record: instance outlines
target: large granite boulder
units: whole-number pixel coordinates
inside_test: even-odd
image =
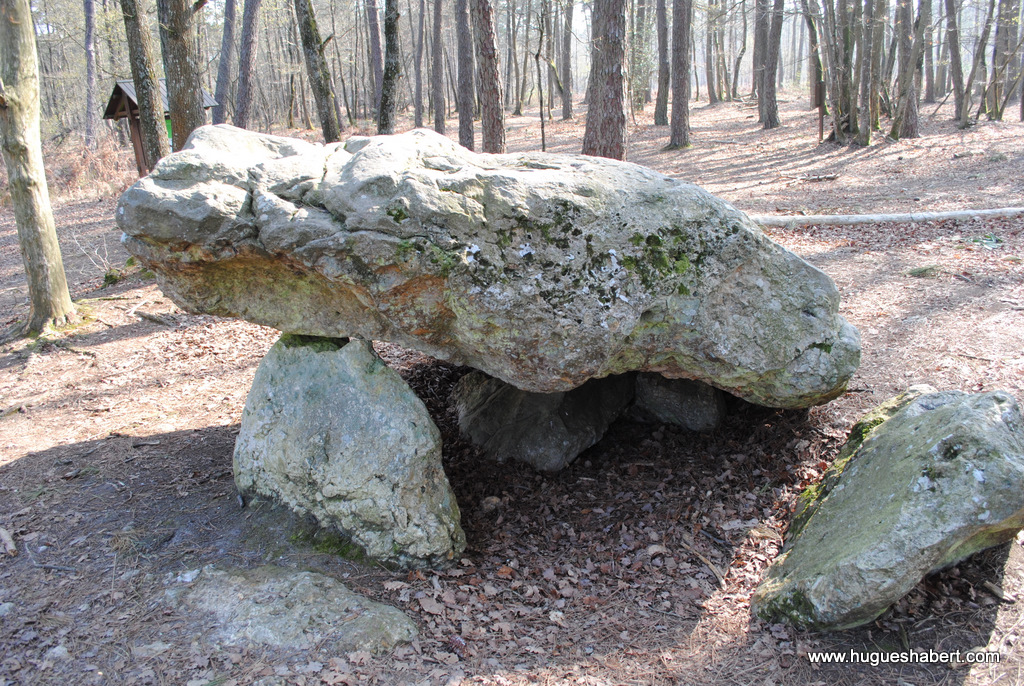
[[[245,318],[290,333],[389,341],[486,372],[528,392],[564,392],[595,378],[637,370],[703,381],[758,404],[802,408],[839,396],[859,362],[859,335],[838,315],[839,295],[829,277],[767,238],[747,216],[697,187],[633,164],[595,157],[536,154],[481,155],[425,129],[322,146],[219,126],[197,129],[185,150],[162,159],[155,171],[123,194],[116,213],[128,249],[157,273],[163,291],[184,309]]]
[[[251,496],[263,496],[315,517],[321,525],[349,535],[370,557],[405,566],[420,566],[448,562],[466,547],[458,506],[441,465],[440,435],[423,404],[404,381],[379,358],[367,341],[324,339],[285,335],[274,345],[259,366],[245,406],[234,454],[235,481],[241,493]]]
[[[417,635],[416,623],[398,609],[373,601],[353,592],[333,578],[317,573],[269,565],[253,569],[227,569],[210,566],[198,571],[187,586],[176,583],[166,593],[173,604],[212,614],[215,621],[208,637],[220,642],[235,645],[270,646],[300,650],[316,647],[323,652],[338,653],[365,650],[376,653],[387,652],[399,643],[412,641]]]
[[[569,391],[553,393],[539,393],[523,391],[498,379],[489,377],[479,372],[473,372],[461,378],[452,393],[461,432],[491,459],[501,463],[511,459],[526,463],[541,471],[557,471],[571,463],[579,454],[599,441],[611,423],[623,413],[633,399],[633,375],[621,375],[587,381],[583,386]]]
[[[1013,397],[1004,392],[969,395],[957,391],[924,393],[919,389],[869,415],[851,434],[852,447],[844,452],[836,470],[806,498],[798,524],[787,542],[787,550],[771,567],[752,599],[752,610],[762,618],[820,630],[849,628],[872,621],[928,574],[955,563],[976,552],[1012,539],[1024,525],[1024,421]]]

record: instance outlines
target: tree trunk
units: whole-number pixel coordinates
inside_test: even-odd
[[[871,111],[872,89],[875,79],[873,71],[874,59],[873,47],[874,29],[874,0],[864,0],[865,4],[863,17],[864,23],[862,53],[866,58],[861,59],[859,126],[856,138],[856,143],[862,146],[870,145],[871,125]]]
[[[572,28],[575,0],[566,0],[565,6],[564,29],[564,38],[562,44],[562,120],[573,119],[573,105],[572,101],[573,95],[571,54],[572,38]]]
[[[250,115],[254,96],[256,71],[255,66],[258,47],[258,29],[261,0],[244,0],[242,23],[242,32],[239,53],[239,68],[234,117],[234,125],[243,128],[248,128]]]
[[[705,15],[706,19],[705,52],[705,75],[708,93],[709,105],[718,104],[720,100],[715,69],[715,58],[714,37],[717,30],[717,12],[715,0],[708,0]]]
[[[323,44],[310,0],[294,0],[295,13],[309,80],[326,144],[340,139],[340,129],[332,86],[329,66],[323,50]]]
[[[784,16],[784,0],[774,0],[772,11],[770,28],[765,47],[765,60],[758,102],[760,119],[764,129],[772,129],[780,126],[776,93],[776,74],[778,67],[781,44],[781,35]]]
[[[992,75],[988,91],[989,98],[988,115],[991,120],[1002,120],[1004,105],[1008,99],[1005,93],[1011,64],[1019,48],[1017,42],[1020,7],[1018,0],[998,0],[998,16],[994,41]]]
[[[669,149],[680,149],[690,147],[689,111],[690,87],[690,46],[693,11],[692,0],[673,0],[672,59],[672,111],[671,116]]]
[[[401,66],[398,0],[385,0],[384,33],[385,47],[383,77],[378,113],[378,126],[377,133],[385,135],[394,133],[397,115],[397,104]]]
[[[658,88],[654,114],[654,124],[658,126],[668,125],[668,101],[670,82],[670,71],[668,37],[668,28],[666,0],[657,0],[656,13],[658,52]]]
[[[898,20],[897,29],[900,33],[900,71],[898,80],[899,88],[897,104],[889,136],[894,139],[919,137],[918,124],[917,91],[915,85],[915,77],[916,66],[921,54],[924,29],[923,22],[918,21],[916,30],[914,29],[912,0],[900,0],[897,6]]]
[[[870,96],[870,121],[871,129],[877,131],[881,129],[880,122],[880,97],[883,53],[885,38],[885,27],[888,14],[888,0],[873,0],[876,4],[873,10],[873,26],[871,42],[872,48],[870,57],[871,63],[870,67],[871,73]]]
[[[375,120],[379,118],[379,111],[382,94],[384,65],[384,56],[381,41],[381,34],[378,8],[376,0],[365,0],[365,7],[369,39],[369,54],[374,80],[374,90],[373,111]]]
[[[624,73],[626,40],[626,0],[594,0],[592,20],[592,58],[587,97],[589,106],[582,148],[582,154],[619,159],[624,159],[626,148],[626,82]]]
[[[457,51],[459,56],[458,65],[458,96],[457,100],[459,117],[459,144],[471,150],[474,150],[474,126],[473,122],[475,97],[474,90],[474,52],[468,4],[467,0],[456,0],[455,10],[456,16]]]
[[[738,91],[738,86],[740,67],[742,60],[747,48],[747,37],[748,29],[746,0],[741,0],[741,8],[742,28],[740,33],[740,37],[741,42],[739,50],[735,56],[731,89],[731,99],[735,100],[739,98]]]
[[[444,93],[444,61],[442,37],[442,0],[434,0],[433,12],[431,76],[432,84],[434,115],[434,130],[444,135],[445,129],[446,109]]]
[[[159,92],[156,66],[151,35],[139,0],[121,0],[122,12],[126,30],[126,38],[139,110],[139,121],[145,161],[140,172],[144,175],[149,173],[161,158],[169,154],[170,150],[166,132],[164,112]]]
[[[224,20],[215,94],[215,99],[218,103],[212,110],[212,124],[222,124],[226,122],[227,102],[229,98],[230,86],[234,56],[234,38],[236,15],[236,0],[225,0]]]
[[[482,151],[486,153],[505,153],[505,136],[503,98],[499,59],[496,41],[494,17],[490,0],[473,0],[474,5],[472,15],[474,21],[479,65],[482,144]]]
[[[30,306],[27,328],[30,333],[41,332],[49,325],[60,325],[75,319],[75,310],[68,290],[47,189],[40,142],[40,120],[39,75],[36,46],[35,26],[28,0],[0,0],[0,147],[8,175],[8,185],[14,210],[20,248],[27,277]]]
[[[923,76],[924,86],[924,103],[934,103],[936,99],[934,55],[934,41],[932,21],[932,0],[921,0],[920,11],[920,21],[924,24],[923,65],[924,72]]]
[[[807,28],[809,45],[810,73],[810,87],[813,101],[813,96],[819,84],[824,82],[824,74],[818,37],[818,23],[811,11],[809,0],[801,0],[801,6]],[[812,108],[818,106],[812,104]]]
[[[415,84],[414,105],[414,127],[419,128],[423,126],[423,108],[422,67],[424,47],[425,29],[425,21],[426,7],[425,0],[420,0],[419,5],[419,13],[416,44],[415,48],[414,71]]]
[[[85,25],[84,29],[84,45],[86,61],[86,96],[85,119],[85,145],[89,148],[95,148],[96,142],[96,130],[98,123],[96,100],[96,60],[95,37],[95,0],[83,0]]]
[[[751,96],[760,97],[760,90],[765,63],[765,57],[768,35],[770,28],[770,0],[755,0],[754,43],[752,57],[752,77]]]
[[[186,0],[158,0],[157,4],[166,86],[172,131],[172,148],[176,151],[182,149],[188,137],[193,130],[205,124],[205,112],[202,99],[200,63],[196,30],[196,14],[205,4],[205,0],[193,4]]]

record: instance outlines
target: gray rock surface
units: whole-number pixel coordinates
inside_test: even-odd
[[[859,362],[859,336],[839,315],[837,289],[826,275],[767,238],[744,214],[697,187],[632,164],[595,157],[536,154],[480,155],[426,129],[321,146],[218,126],[197,129],[185,150],[162,159],[155,171],[123,194],[116,213],[128,249],[157,273],[162,290],[184,309],[245,318],[290,333],[389,341],[483,371],[529,392],[559,392],[578,387],[589,379],[638,370],[703,381],[758,404],[796,408],[825,402],[841,393]]]
[[[441,465],[440,435],[422,403],[403,380],[379,359],[367,341],[311,338],[285,335],[273,346],[259,366],[244,409],[234,455],[235,481],[241,493],[268,497],[351,537],[371,557],[400,565],[417,566],[448,562],[466,546],[457,504]]]
[[[786,552],[776,560],[752,598],[752,610],[763,618],[820,630],[844,629],[872,621],[928,574],[955,563],[976,552],[1012,539],[1024,525],[1024,421],[1013,397],[1004,392],[969,395],[955,391],[927,393],[917,390],[869,415],[851,436],[852,450],[844,451],[845,466],[816,489]]]
[[[599,441],[611,423],[622,414],[633,398],[633,375],[621,375],[588,381],[580,387],[567,392],[541,393],[523,391],[498,379],[489,377],[479,372],[472,372],[461,378],[452,393],[459,419],[460,431],[491,458],[501,463],[511,459],[527,463],[542,471],[557,471],[568,465],[582,452]]]
[[[396,608],[372,601],[353,592],[337,580],[322,574],[269,565],[253,569],[223,569],[211,566],[204,568],[189,588],[173,588],[167,593],[174,603],[212,614],[216,620],[211,626],[209,638],[231,645],[255,644],[293,649],[305,649],[318,645],[325,651],[337,653],[364,650],[379,653],[389,651],[398,643],[412,641],[417,635],[416,623]]]
[[[702,382],[680,379],[668,379],[658,374],[640,373],[636,375],[634,405],[630,416],[641,421],[664,423],[695,431],[709,431],[718,427],[725,415],[726,403],[723,392]]]

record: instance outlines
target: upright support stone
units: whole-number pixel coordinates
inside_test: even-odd
[[[285,335],[274,345],[259,366],[245,406],[234,455],[235,481],[242,494],[268,497],[351,537],[371,558],[405,566],[443,565],[466,547],[457,504],[442,468],[440,435],[423,405],[404,381],[377,356],[367,341]]]

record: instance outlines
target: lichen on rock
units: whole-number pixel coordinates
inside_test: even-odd
[[[873,411],[858,424],[841,456],[844,468],[837,469],[826,484],[807,496],[799,525],[789,533],[786,552],[773,563],[752,599],[752,610],[762,618],[814,629],[845,629],[872,621],[928,574],[955,563],[980,550],[1010,540],[1024,525],[1024,421],[1015,399],[1005,391],[971,395],[956,391],[934,392],[919,388]]]
[[[425,129],[322,146],[219,126],[197,129],[185,150],[163,159],[154,172],[123,194],[117,212],[127,248],[157,274],[164,292],[185,309],[244,318],[294,334],[389,341],[483,371],[524,391],[548,393],[572,390],[589,380],[637,370],[702,381],[752,402],[775,407],[803,407],[825,402],[841,393],[859,361],[859,336],[838,314],[839,296],[830,278],[765,236],[748,217],[700,188],[636,165],[594,157],[541,154],[479,155]]]

